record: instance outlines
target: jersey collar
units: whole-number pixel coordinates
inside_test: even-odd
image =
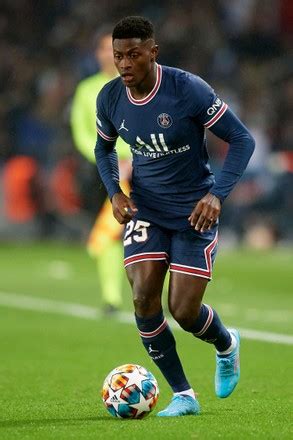
[[[136,99],[132,97],[130,90],[127,86],[126,89],[127,96],[130,102],[135,105],[144,105],[151,101],[155,96],[159,90],[162,78],[162,66],[158,64],[156,64],[157,68],[157,72],[155,85],[151,91],[147,96],[142,99]]]

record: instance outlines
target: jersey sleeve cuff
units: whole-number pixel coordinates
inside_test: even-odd
[[[110,186],[112,187],[108,189],[108,195],[110,200],[112,201],[113,196],[117,193],[122,192],[122,190],[117,182],[117,184],[112,183],[114,184]]]
[[[215,189],[211,188],[209,191],[209,193],[215,196],[220,200],[221,204],[224,202],[225,198],[225,196],[218,191],[217,191],[216,187]]]

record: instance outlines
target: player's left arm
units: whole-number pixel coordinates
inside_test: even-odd
[[[200,86],[196,89],[201,91],[201,106],[197,111],[197,117],[202,122],[205,127],[210,129],[215,135],[229,144],[228,150],[221,172],[215,183],[210,190],[196,205],[189,218],[191,225],[197,230],[202,232],[211,228],[217,220],[221,211],[221,206],[225,199],[230,193],[244,172],[255,147],[255,142],[249,131],[239,119],[228,107],[214,92],[207,83],[204,83],[201,79]]]
[[[254,140],[248,130],[231,110],[227,109],[224,114],[210,129],[214,134],[229,144],[228,151],[222,168],[219,176],[207,195],[202,198],[197,204],[190,217],[191,224],[197,230],[204,231],[211,228],[218,218],[221,210],[221,206],[225,199],[230,193],[244,172],[251,156],[254,150],[255,144]]]

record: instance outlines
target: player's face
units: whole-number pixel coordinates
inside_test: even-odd
[[[158,49],[158,48],[155,44],[153,39],[142,41],[141,39],[134,38],[130,39],[114,39],[113,44],[114,62],[124,84],[129,87],[137,87],[149,78],[152,73],[153,75],[154,69],[153,69]]]

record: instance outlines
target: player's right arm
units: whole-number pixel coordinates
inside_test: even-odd
[[[98,136],[95,148],[95,154],[98,170],[101,178],[106,188],[109,197],[112,203],[113,214],[117,221],[121,224],[129,222],[137,210],[132,200],[123,193],[119,184],[119,170],[117,153],[115,147],[116,141],[118,134],[108,115],[107,108],[107,96],[103,88],[97,99],[97,114],[96,123]]]

